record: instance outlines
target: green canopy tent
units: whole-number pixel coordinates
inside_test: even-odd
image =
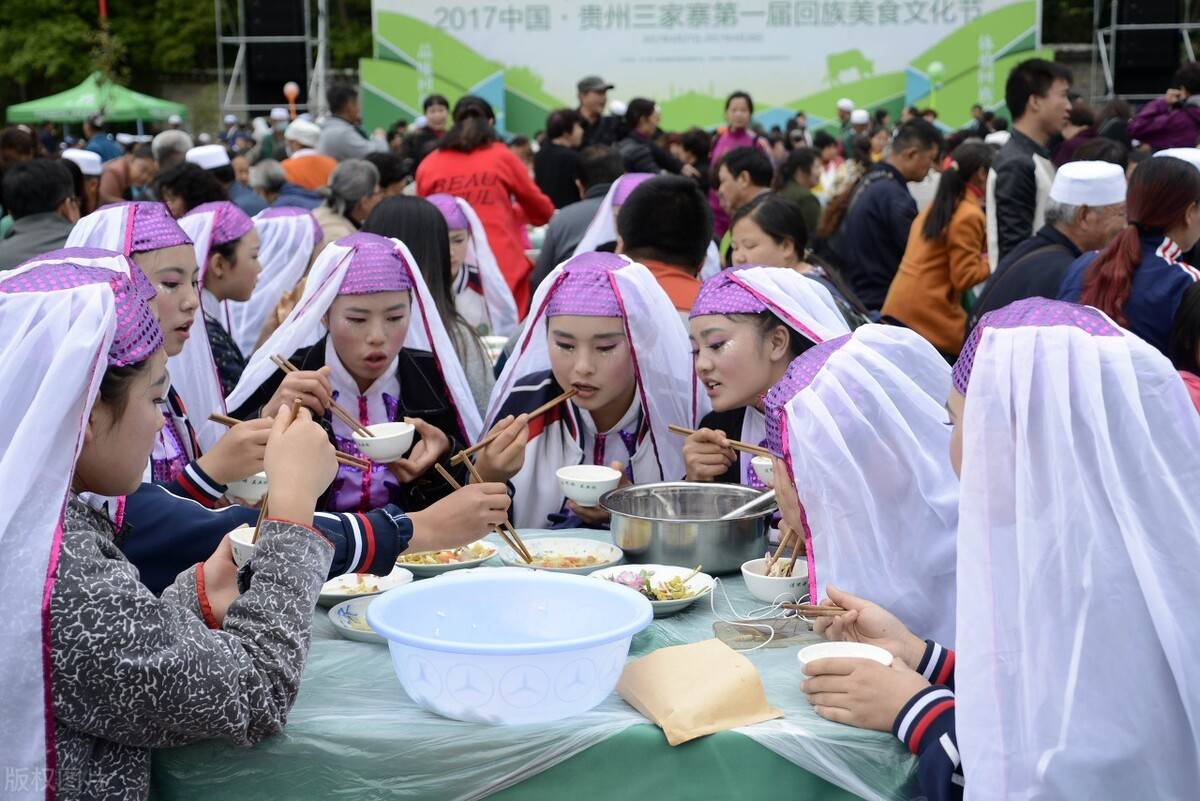
[[[114,83],[104,81],[99,72],[95,72],[74,88],[39,99],[9,106],[6,111],[8,123],[36,123],[46,121],[63,123],[80,122],[95,114],[101,114],[109,121],[138,121],[140,134],[142,121],[162,121],[174,114],[184,116],[187,112],[186,106],[140,93]]]

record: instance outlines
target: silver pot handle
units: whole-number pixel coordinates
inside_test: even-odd
[[[750,501],[721,516],[719,519],[723,521],[732,520],[753,514],[764,513],[776,507],[776,493],[774,489],[761,494]]]

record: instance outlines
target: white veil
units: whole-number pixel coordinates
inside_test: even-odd
[[[860,327],[830,354],[811,381],[787,403],[788,449],[796,491],[805,510],[810,537],[808,548],[810,593],[819,599],[829,584],[875,601],[895,614],[912,630],[952,647],[954,643],[955,567],[958,485],[949,460],[950,431],[945,403],[951,384],[951,368],[927,341],[908,329],[873,324]],[[811,350],[799,359],[811,360],[818,354]]]
[[[336,298],[354,250],[334,242],[322,249],[308,276],[302,297],[284,322],[250,359],[240,381],[228,399],[228,406],[237,409],[277,370],[269,358],[276,353],[288,358],[298,350],[316,344],[326,332],[322,318]],[[447,387],[461,427],[471,443],[477,441],[482,434],[482,423],[463,369],[417,264],[407,246],[398,240],[392,239],[407,264],[412,265],[411,276],[413,291],[412,316],[403,347],[432,353]]]
[[[1191,606],[1200,581],[1200,421],[1172,364],[1150,345],[1105,319],[1108,335],[1097,335],[1070,324],[987,327],[986,316],[970,375],[964,415],[958,563],[957,740],[967,774],[967,799],[1189,799],[1200,793],[1200,622]],[[1093,311],[1054,302],[1065,310]]]
[[[479,269],[492,335],[508,337],[515,331],[518,321],[518,312],[515,300],[488,241],[486,230],[470,203],[459,197],[453,198],[469,222],[469,247],[465,263],[475,265]]]

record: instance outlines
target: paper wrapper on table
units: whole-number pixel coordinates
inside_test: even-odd
[[[662,728],[670,745],[675,746],[702,736],[782,717],[784,713],[768,706],[758,671],[748,659],[716,638],[697,643],[661,649],[626,666],[617,687],[619,694],[642,714]]]

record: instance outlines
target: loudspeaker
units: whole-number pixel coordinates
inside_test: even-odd
[[[286,82],[295,81],[300,87],[300,95],[297,102],[303,104],[307,102],[306,64],[307,55],[304,43],[247,44],[246,79],[247,103],[254,105],[285,106],[286,100],[281,89]],[[245,30],[247,36],[303,36],[305,16],[308,12],[308,0],[244,0]]]
[[[1178,30],[1156,31],[1115,31],[1114,92],[1119,95],[1131,94],[1154,95],[1162,94],[1169,86],[1174,73],[1180,67],[1181,51],[1181,37]],[[1112,0],[1118,4],[1117,13],[1118,24],[1178,23],[1183,17],[1180,0]]]

